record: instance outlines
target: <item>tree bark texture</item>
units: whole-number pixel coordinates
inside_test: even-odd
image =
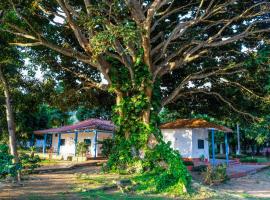
[[[6,115],[8,127],[9,139],[10,154],[14,156],[13,162],[16,164],[19,164],[19,159],[18,155],[16,142],[15,125],[14,116],[11,101],[11,97],[9,89],[9,86],[5,76],[1,67],[0,68],[0,79],[2,83],[4,91],[5,100],[6,106],[5,104],[6,110]],[[20,183],[21,178],[20,176],[20,172],[18,172],[17,179]]]

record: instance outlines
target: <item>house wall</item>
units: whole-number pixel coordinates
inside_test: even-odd
[[[178,150],[183,158],[192,158],[192,130],[190,129],[162,129],[161,132],[162,132],[164,141],[166,142],[170,141],[171,142],[171,146],[174,150]]]
[[[199,129],[162,129],[161,132],[162,132],[164,141],[166,142],[170,141],[171,142],[171,146],[174,150],[178,150],[183,158],[191,158],[193,159],[200,158],[202,154],[203,156],[209,160],[209,152],[208,135],[208,131],[207,129],[203,129],[197,128]],[[198,149],[198,139],[200,139],[204,140],[204,149]]]
[[[192,129],[192,158],[200,158],[202,155],[209,160],[209,152],[208,135],[208,129],[198,128],[194,129]],[[199,139],[204,140],[204,149],[198,149],[198,141]]]
[[[63,155],[71,155],[71,156],[75,154],[75,140],[74,142],[75,137],[75,133],[64,133],[66,134],[61,134],[61,139],[65,139],[65,144],[64,146],[60,146],[60,154]],[[80,132],[82,133],[78,133],[78,143],[84,141],[84,139],[90,139],[91,141],[91,145],[89,148],[88,156],[89,155],[91,156],[89,157],[94,157],[95,150],[94,147],[94,133],[92,132]],[[112,133],[105,133],[101,131],[99,131],[97,140],[100,141],[101,141],[106,138],[112,138]],[[58,133],[56,137],[54,133],[52,139],[52,143],[53,151],[56,152],[57,152],[58,144]],[[101,153],[101,144],[97,144],[97,152],[99,156]]]

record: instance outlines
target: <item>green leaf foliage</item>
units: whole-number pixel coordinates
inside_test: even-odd
[[[17,175],[17,171],[21,168],[19,167],[21,166],[13,164],[12,160],[14,156],[10,155],[8,146],[5,144],[0,144],[0,179],[5,178],[8,176],[16,177],[15,176]]]

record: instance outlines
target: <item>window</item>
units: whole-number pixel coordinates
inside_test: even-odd
[[[91,139],[84,139],[84,143],[89,146],[91,145]]]
[[[60,142],[60,146],[64,146],[65,144],[65,139],[61,139]]]
[[[200,139],[198,139],[198,149],[204,149],[204,140]]]

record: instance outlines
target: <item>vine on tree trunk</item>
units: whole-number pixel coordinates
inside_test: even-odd
[[[161,106],[160,101],[160,88],[158,83],[152,83],[152,78],[147,66],[143,63],[140,55],[134,67],[134,81],[130,80],[129,74],[126,68],[121,67],[119,63],[115,63],[114,68],[110,71],[113,82],[110,91],[117,94],[118,103],[114,108],[114,115],[113,120],[117,128],[114,139],[114,146],[106,167],[108,170],[127,173],[133,173],[154,174],[157,191],[168,190],[178,186],[180,191],[184,192],[189,185],[191,179],[189,174],[181,159],[180,154],[176,151],[172,150],[169,143],[165,143],[162,139],[162,135],[159,126],[158,112]],[[150,112],[149,119],[145,119],[148,115]]]

